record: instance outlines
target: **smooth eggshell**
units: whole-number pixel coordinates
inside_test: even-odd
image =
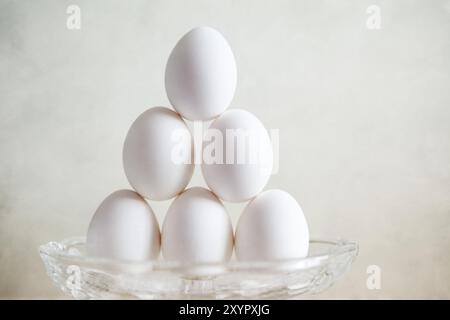
[[[254,261],[269,261],[299,258],[307,256],[309,245],[309,232],[307,222],[301,208],[295,199],[286,192],[279,190],[269,190],[260,194],[247,205],[238,222],[235,235],[235,245],[236,255],[239,260]]]
[[[192,176],[194,167],[193,154],[193,141],[187,125],[179,115],[170,109],[161,107],[155,107],[144,112],[134,121],[126,137],[123,150],[123,163],[126,176],[131,186],[144,197],[153,200],[164,200],[172,198],[184,190]],[[174,150],[180,150],[180,159],[174,157]],[[189,138],[178,138],[184,136]]]
[[[263,125],[254,115],[247,111],[239,109],[231,109],[222,114],[221,116],[213,121],[208,130],[218,130],[223,138],[222,148],[222,163],[208,163],[205,157],[208,153],[204,148],[208,148],[208,144],[215,143],[215,140],[208,141],[204,140],[203,145],[204,150],[202,168],[203,176],[208,186],[217,196],[223,200],[233,202],[239,202],[248,200],[252,198],[262,191],[269,179],[272,171],[273,161],[273,154],[271,142],[267,131]],[[227,130],[242,130],[241,132],[248,134],[258,139],[253,139],[253,144],[257,140],[259,145],[259,149],[246,148],[252,143],[246,144],[244,161],[239,163],[237,148],[239,142],[235,138],[234,155],[234,162],[230,164],[227,163],[227,154],[233,148],[232,144],[228,144]],[[254,154],[256,161],[251,161],[250,153]]]
[[[220,200],[209,190],[199,187],[194,187],[187,190],[177,197],[170,206],[166,215],[162,228],[162,234],[161,247],[164,258],[169,261],[175,261],[183,263],[219,263],[229,260],[233,249],[233,231],[231,221],[227,212]]]
[[[230,47],[225,38],[215,29],[208,27],[198,27],[190,31],[180,39],[170,54],[166,67],[165,76],[165,86],[168,97],[173,107],[185,118],[191,120],[208,120],[221,114],[230,104],[234,95],[237,79],[237,71],[234,56]]]
[[[93,256],[128,261],[141,261],[158,258],[160,245],[160,233],[158,224],[154,214],[151,208],[141,196],[135,192],[130,190],[119,190],[108,196],[100,205],[96,211],[90,223],[87,235],[86,245],[88,254]]]

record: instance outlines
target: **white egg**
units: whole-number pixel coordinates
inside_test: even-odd
[[[160,245],[160,232],[158,224],[154,214],[151,208],[141,196],[135,192],[130,190],[119,190],[108,196],[100,205],[96,211],[90,223],[87,235],[86,245],[88,254],[94,256],[127,261],[141,261],[158,258]]]
[[[208,27],[198,27],[190,31],[180,39],[170,54],[166,67],[165,78],[165,84],[167,95],[173,107],[185,118],[191,120],[208,120],[221,114],[230,104],[234,95],[237,79],[237,72],[235,60],[231,49],[225,38],[215,29]]]
[[[192,177],[194,166],[193,155],[193,142],[190,131],[181,117],[169,108],[156,107],[148,110],[141,114],[132,125],[125,140],[123,151],[123,163],[126,176],[131,186],[144,197],[153,200],[164,200],[172,198],[184,190]]]
[[[233,249],[233,232],[230,218],[226,210],[221,202],[213,193],[206,189],[199,187],[194,187],[185,191],[173,201],[168,210],[162,228],[162,233],[161,248],[164,258],[169,261],[175,261],[183,263],[217,263],[229,260]]]
[[[235,245],[236,255],[239,260],[256,261],[268,261],[301,258],[307,256],[309,245],[309,232],[307,222],[301,208],[295,199],[286,192],[279,190],[269,190],[260,194],[247,205],[238,222],[235,237]]]
[[[273,161],[273,153],[270,138],[262,123],[252,113],[238,109],[231,109],[222,114],[219,118],[215,119],[205,133],[203,141],[203,152],[202,173],[209,188],[220,198],[225,201],[238,202],[248,200],[257,195],[267,183],[272,171]]]

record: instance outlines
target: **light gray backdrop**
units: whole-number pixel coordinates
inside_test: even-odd
[[[129,187],[122,170],[121,149],[126,132],[133,120],[148,107],[169,104],[164,89],[164,67],[171,49],[183,34],[195,26],[209,25],[220,30],[230,42],[236,56],[239,74],[237,91],[232,106],[245,108],[259,117],[267,128],[280,128],[280,168],[266,188],[283,188],[296,197],[305,211],[313,237],[342,237],[360,241],[360,254],[351,271],[332,288],[314,298],[450,298],[450,1],[362,1],[358,0],[322,1],[166,1],[47,0],[11,1],[0,0],[0,298],[61,298],[61,293],[49,282],[37,252],[38,244],[85,233],[91,216],[102,199],[116,189]],[[68,30],[66,9],[71,3],[81,7],[81,30]],[[368,290],[366,268],[375,264],[382,269],[381,290]],[[381,10],[381,30],[368,29],[366,8],[376,4]],[[169,202],[150,202],[161,221]],[[235,222],[244,205],[227,205]],[[197,172],[191,185],[204,183]]]

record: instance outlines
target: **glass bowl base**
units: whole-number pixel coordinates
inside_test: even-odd
[[[310,240],[309,257],[276,262],[244,262],[235,260],[222,264],[183,265],[162,260],[143,262],[120,262],[86,256],[84,238],[71,238],[58,242],[50,242],[40,247],[39,251],[47,272],[54,284],[67,294],[77,299],[277,299],[290,298],[307,293],[321,292],[330,286],[340,277],[348,271],[358,252],[358,243],[342,240],[331,241],[325,240]]]

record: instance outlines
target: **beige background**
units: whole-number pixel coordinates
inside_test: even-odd
[[[208,25],[218,28],[230,42],[237,60],[239,76],[238,88],[232,106],[246,108],[258,116],[268,128],[280,128],[280,169],[266,188],[282,188],[297,197],[307,215],[312,235],[331,238],[342,237],[360,241],[360,254],[350,273],[329,290],[312,298],[450,298],[450,1],[362,1],[358,0],[322,1],[161,1],[51,0],[10,1],[0,0],[0,298],[58,298],[63,297],[47,278],[37,251],[38,244],[85,233],[90,217],[102,199],[116,189],[129,187],[122,170],[121,147],[129,125],[146,107],[168,104],[163,81],[166,59],[178,39],[193,26]],[[82,30],[71,31],[66,28],[66,7],[72,3],[81,6]],[[366,267],[374,263],[382,268],[382,289],[371,291],[366,288]],[[372,3],[381,7],[382,30],[368,30],[366,9]],[[161,220],[169,202],[151,202]],[[244,205],[227,205],[235,220]],[[204,184],[197,173],[192,184]]]

